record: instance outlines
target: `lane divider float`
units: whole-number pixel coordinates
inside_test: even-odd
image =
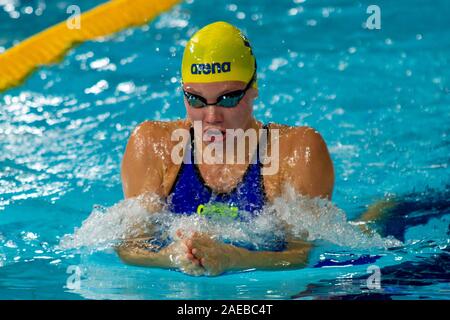
[[[35,70],[40,66],[57,62],[62,59],[67,51],[75,45],[100,37],[109,35],[130,27],[141,25],[147,23],[161,13],[168,10],[181,0],[111,0],[80,15],[80,29],[70,29],[65,20],[34,35],[0,54],[0,92],[19,85]]]

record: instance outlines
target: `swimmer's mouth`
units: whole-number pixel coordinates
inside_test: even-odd
[[[226,132],[224,129],[214,128],[205,128],[203,132],[203,140],[207,142],[217,142],[224,141],[226,138]]]

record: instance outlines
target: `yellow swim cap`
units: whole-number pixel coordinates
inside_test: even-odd
[[[256,88],[256,61],[249,43],[247,39],[240,30],[228,23],[224,22],[216,22],[206,26],[194,34],[187,44],[183,54],[182,65],[182,80],[186,83],[207,83],[225,81],[241,81],[248,84],[255,74],[255,81],[253,85]]]

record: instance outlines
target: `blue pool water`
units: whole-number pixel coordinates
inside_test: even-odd
[[[369,30],[362,27],[368,16],[365,8],[374,1],[223,1],[190,0],[182,3],[145,26],[129,29],[112,36],[78,45],[59,63],[41,68],[27,79],[23,85],[0,94],[0,298],[15,299],[214,299],[218,298],[335,299],[381,298],[386,299],[450,299],[450,169],[450,3],[446,0],[375,1],[381,8],[382,30]],[[123,200],[120,177],[120,162],[130,131],[143,120],[174,120],[185,116],[179,84],[181,58],[185,42],[200,27],[216,20],[224,20],[236,25],[248,35],[257,58],[260,94],[255,107],[255,117],[264,122],[272,121],[293,125],[309,125],[320,131],[327,143],[335,166],[336,180],[333,203],[354,219],[372,203],[388,196],[395,197],[399,203],[386,223],[377,227],[382,236],[392,235],[405,244],[398,248],[355,248],[342,242],[317,240],[308,267],[301,270],[277,272],[253,271],[216,277],[191,277],[175,271],[141,268],[124,265],[111,250],[62,249],[58,247],[64,235],[71,235],[99,206],[109,208]],[[40,30],[66,18],[66,1],[46,1],[0,0],[0,52]],[[381,289],[368,289],[366,282],[370,265],[381,267]],[[77,266],[82,274],[80,288],[67,287],[69,266]],[[76,1],[84,12],[102,1]],[[98,229],[96,237],[101,240],[103,229]]]

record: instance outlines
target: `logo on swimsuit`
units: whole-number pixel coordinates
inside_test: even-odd
[[[208,204],[200,204],[197,208],[197,214],[201,216],[212,217],[230,217],[234,219],[238,217],[238,208],[233,206],[229,206],[226,204],[216,203],[210,204],[206,203]]]
[[[230,72],[231,70],[231,63],[229,62],[225,62],[221,63],[215,63],[209,64],[211,63],[201,64],[192,64],[191,67],[191,73],[194,74],[205,74],[205,75],[225,72]]]

